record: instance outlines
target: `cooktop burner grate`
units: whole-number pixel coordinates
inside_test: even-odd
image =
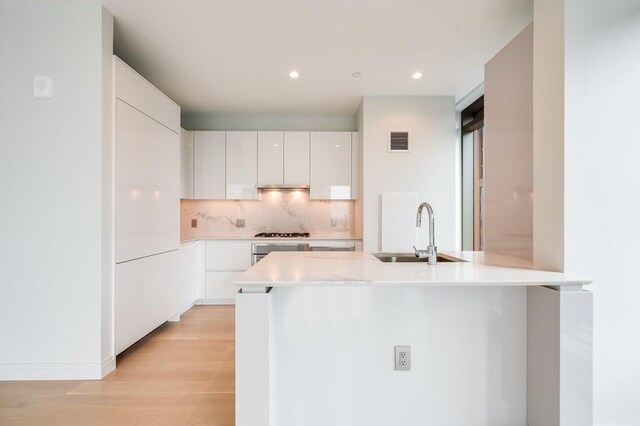
[[[255,235],[254,238],[307,238],[311,235],[308,233],[301,233],[295,232],[291,233],[281,232],[277,232],[271,233],[263,232]]]

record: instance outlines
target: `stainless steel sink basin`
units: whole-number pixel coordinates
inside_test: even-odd
[[[375,253],[372,255],[379,260],[386,263],[427,263],[429,259],[425,258],[418,258],[412,253]],[[437,263],[461,262],[465,262],[464,260],[453,257],[447,255],[437,254]]]

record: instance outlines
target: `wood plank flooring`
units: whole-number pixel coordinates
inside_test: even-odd
[[[235,424],[235,339],[233,306],[196,306],[183,315],[180,322],[166,323],[119,356],[117,360],[117,369],[101,381],[0,382],[0,425],[81,425],[85,426],[118,425],[199,425],[226,426]]]

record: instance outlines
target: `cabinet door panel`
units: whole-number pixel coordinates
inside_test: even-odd
[[[226,199],[257,199],[257,132],[241,131],[226,132]]]
[[[196,131],[194,134],[194,198],[199,199],[225,199],[225,132],[221,131]]]
[[[118,58],[114,56],[115,72],[115,90],[117,98],[121,99],[138,110],[143,111],[147,115],[177,133],[180,133],[180,107],[174,102],[139,74]]]
[[[251,243],[243,242],[215,242],[206,244],[205,257],[206,255],[205,266],[207,271],[245,271],[251,267]]]
[[[310,136],[310,199],[351,199],[351,132],[312,132]]]
[[[117,147],[116,162],[116,263],[177,249],[179,242],[180,154],[180,136],[136,109],[118,99],[116,105],[116,143]]]
[[[284,185],[301,186],[309,185],[309,132],[284,132]]]
[[[115,336],[115,352],[118,354],[150,332],[164,322],[176,315],[180,314],[190,307],[194,300],[194,291],[193,282],[189,280],[190,263],[188,249],[182,253],[182,249],[119,264],[115,268],[114,332]]]
[[[235,298],[235,296],[238,290],[233,283],[237,278],[243,274],[243,272],[206,272],[206,300],[226,301],[232,304]]]
[[[258,132],[258,185],[283,185],[283,165],[284,149],[283,132]]]
[[[181,129],[181,198],[186,199],[194,198],[193,188],[194,170],[193,172],[194,160],[194,132]]]

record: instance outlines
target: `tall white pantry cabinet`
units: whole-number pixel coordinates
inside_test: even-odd
[[[194,247],[180,244],[179,227],[179,203],[181,192],[181,163],[180,107],[119,59],[114,57],[115,92],[116,198],[115,212],[116,246],[114,322],[115,353],[118,354],[164,322],[182,313],[191,306],[195,298],[195,289],[189,253],[194,251]]]

